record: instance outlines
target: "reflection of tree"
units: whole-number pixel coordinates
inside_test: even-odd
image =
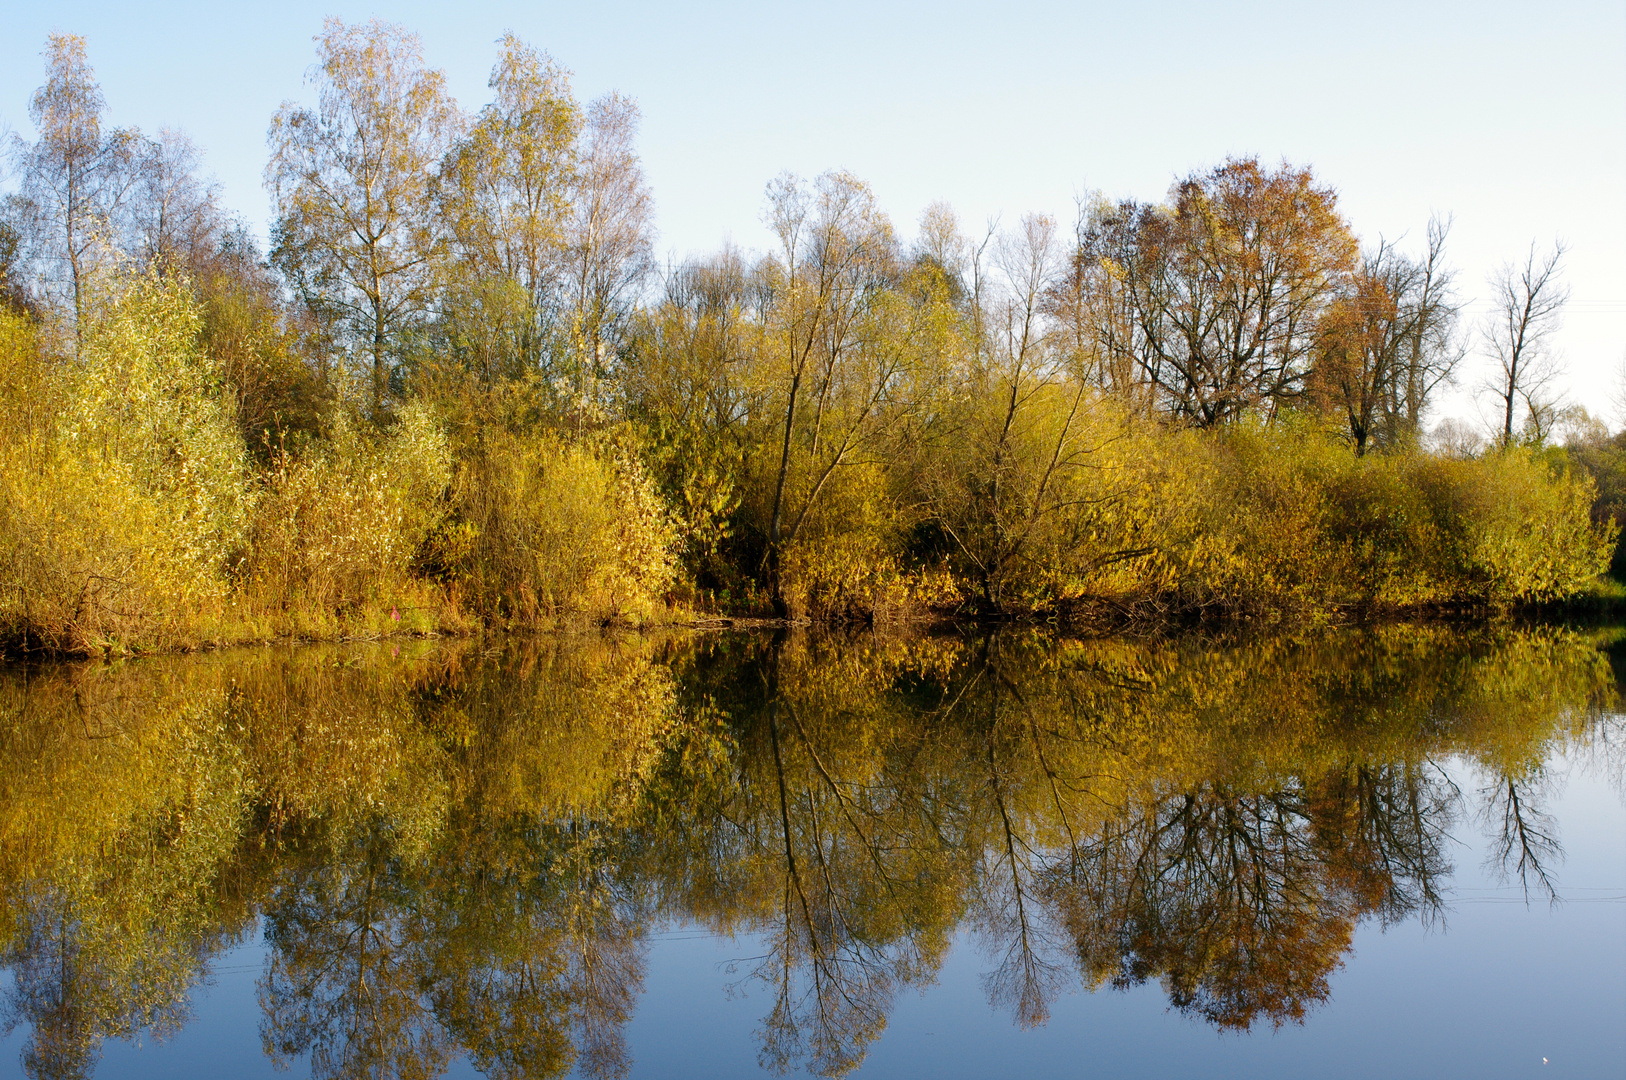
[[[90,1076],[106,1038],[165,1037],[178,1029],[188,1016],[187,993],[212,954],[236,937],[247,919],[232,885],[211,879],[220,868],[240,869],[234,857],[242,823],[242,763],[212,709],[220,700],[209,687],[169,688],[91,668],[62,671],[54,678],[0,681],[0,957],[15,979],[0,1014],[3,1030],[30,1025],[22,1066],[31,1077]]]
[[[858,781],[838,778],[824,760],[819,739],[803,724],[794,701],[787,698],[770,704],[766,724],[772,758],[778,849],[760,852],[781,856],[778,911],[768,935],[769,951],[755,973],[774,987],[774,1004],[762,1027],[764,1066],[780,1074],[799,1062],[818,1075],[839,1076],[860,1065],[869,1044],[882,1033],[896,990],[931,977],[942,957],[947,916],[931,887],[944,851],[927,823],[884,773]],[[798,756],[796,771],[787,768],[784,741],[793,739]],[[782,733],[782,715],[791,721]]]
[[[13,903],[23,909],[22,925],[2,959],[12,970],[16,987],[3,1012],[5,1033],[24,1022],[32,1028],[21,1062],[28,1077],[77,1078],[92,1076],[103,1039],[128,1038],[144,1030],[160,1038],[178,1030],[187,1017],[186,992],[199,957],[122,951],[115,942],[95,941],[95,928],[85,927],[77,905],[59,891],[40,889],[25,897],[12,897]]]
[[[1175,1005],[1225,1027],[1247,1028],[1260,1016],[1277,1023],[1297,1018],[1327,995],[1327,976],[1347,949],[1359,906],[1330,874],[1300,791],[1291,788],[1252,796],[1213,784],[1129,809],[1119,824],[1090,841],[1050,877],[1050,897],[1073,935],[1087,976],[1124,986],[1159,977]]]
[[[307,1053],[317,1075],[436,1076],[460,1053],[490,1076],[623,1075],[631,1065],[622,1033],[642,985],[644,931],[657,917],[761,936],[767,948],[753,972],[771,994],[761,1032],[765,1066],[837,1075],[855,1068],[884,1028],[899,990],[934,979],[956,925],[974,927],[992,956],[985,989],[1022,1024],[1038,1023],[1077,970],[1088,986],[1160,980],[1177,1006],[1225,1027],[1294,1020],[1320,1001],[1359,921],[1434,917],[1441,909],[1445,835],[1463,801],[1431,760],[1460,755],[1493,777],[1482,808],[1497,866],[1549,891],[1557,831],[1542,809],[1545,759],[1578,743],[1608,762],[1619,756],[1618,721],[1595,719],[1614,699],[1608,670],[1586,640],[1550,631],[1461,636],[1425,628],[1215,646],[1178,642],[1053,642],[1033,632],[981,639],[729,639],[657,662],[647,642],[513,644],[492,657],[427,645],[422,656],[167,662],[0,687],[0,957],[15,975],[3,1019],[33,1027],[25,1064],[33,1076],[88,1075],[104,1038],[172,1031],[206,958],[262,912],[272,955],[261,983],[266,1047],[282,1060]]]
[[[1044,845],[1029,836],[1020,812],[1012,806],[1009,788],[1012,783],[992,737],[986,745],[986,798],[994,812],[991,840],[983,844],[976,882],[977,922],[985,941],[993,943],[996,965],[984,978],[985,988],[994,1006],[1008,1008],[1022,1027],[1036,1026],[1048,1020],[1049,1004],[1067,981],[1066,969],[1051,959],[1061,951],[1052,927],[1053,920],[1042,895],[1043,885],[1036,882],[1048,855]],[[1073,837],[1068,805],[1058,785],[1059,778],[1045,752],[1045,739],[1024,708],[1017,738],[1021,750],[1030,751],[1043,779],[1041,819],[1054,815],[1053,823]],[[1022,704],[1020,692],[997,675],[989,681],[989,732],[997,729],[1001,714],[1001,698],[1009,694]]]
[[[1339,771],[1320,785],[1310,801],[1310,810],[1329,872],[1347,890],[1363,913],[1376,914],[1387,926],[1416,914],[1429,924],[1439,916],[1443,901],[1438,883],[1451,871],[1444,852],[1446,832],[1454,817],[1459,794],[1438,770],[1410,762],[1355,766]]]
[[[440,864],[435,873],[435,959],[431,996],[437,1016],[485,1075],[501,1078],[558,1076],[575,1067],[588,1077],[623,1077],[632,1064],[622,1034],[643,981],[643,940],[648,911],[616,867],[620,858],[613,839],[591,821],[576,820],[563,823],[510,823],[472,845],[483,850],[472,865],[465,859]]]
[[[800,1066],[820,1075],[841,1075],[856,1067],[881,1033],[898,990],[933,978],[947,947],[948,934],[961,913],[969,860],[964,834],[965,783],[922,735],[914,703],[888,692],[859,651],[811,651],[770,648],[716,686],[734,693],[724,722],[717,702],[708,696],[703,707],[722,727],[697,727],[657,774],[640,819],[660,839],[651,871],[665,882],[668,909],[723,931],[759,933],[766,947],[750,975],[768,989],[772,1002],[760,1029],[762,1065],[778,1073]]]
[[[630,1063],[621,1033],[642,980],[642,916],[613,871],[614,861],[589,822],[507,821],[493,828],[460,829],[463,843],[439,845],[427,861],[400,859],[383,830],[357,839],[350,850],[320,854],[275,885],[266,907],[266,935],[273,952],[261,986],[265,1051],[280,1062],[309,1053],[314,1076],[431,1077],[443,1072],[458,1049],[467,1052],[481,1071],[496,1077],[557,1077],[577,1066],[587,1076],[622,1076]]]
[[[309,1053],[313,1077],[433,1077],[444,1071],[454,1047],[435,1022],[422,992],[428,976],[422,928],[406,867],[389,855],[387,843],[371,835],[356,840],[357,849],[295,867],[274,886],[266,910],[266,939],[273,949],[261,983],[262,1037],[266,1053],[279,1064]]]
[[[1484,801],[1483,814],[1491,827],[1491,846],[1486,859],[1487,865],[1503,882],[1517,877],[1527,902],[1533,887],[1554,903],[1559,899],[1549,871],[1564,859],[1556,822],[1544,809],[1546,773],[1539,767],[1521,771],[1505,771],[1480,792]]]

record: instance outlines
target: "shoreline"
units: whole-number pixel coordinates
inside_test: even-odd
[[[221,636],[163,648],[129,647],[113,643],[94,651],[0,648],[0,668],[37,663],[75,663],[217,653],[240,650],[442,640],[495,639],[617,634],[651,637],[665,633],[782,632],[837,636],[917,632],[929,636],[1043,629],[1062,639],[1121,638],[1135,640],[1170,639],[1192,636],[1217,639],[1402,625],[1454,625],[1466,628],[1531,625],[1598,627],[1626,626],[1626,587],[1613,582],[1564,601],[1504,606],[1476,604],[1346,608],[1289,613],[1279,611],[1211,616],[1171,613],[1143,617],[1115,603],[1079,604],[1063,612],[1012,611],[972,613],[932,611],[894,618],[822,619],[703,613],[639,623],[562,621],[553,625],[453,623],[443,626],[405,628],[389,633],[287,634],[237,637]]]

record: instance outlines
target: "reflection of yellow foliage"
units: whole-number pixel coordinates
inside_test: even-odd
[[[76,1027],[37,1023],[37,1054],[82,1061],[103,1037],[172,1029],[205,959],[259,913],[272,930],[273,960],[263,983],[269,1047],[328,1061],[440,1059],[457,1043],[494,1068],[550,1074],[625,1065],[620,1035],[642,977],[639,942],[651,919],[673,917],[763,937],[767,958],[754,973],[774,990],[763,1034],[770,1059],[834,1074],[853,1068],[882,1031],[897,992],[935,979],[956,926],[972,926],[990,947],[989,994],[1024,1023],[1041,1023],[1057,987],[1161,981],[1177,1005],[1224,1027],[1294,1021],[1321,1000],[1359,922],[1433,912],[1461,799],[1429,765],[1442,756],[1468,757],[1521,799],[1555,750],[1593,745],[1599,710],[1615,699],[1609,663],[1590,641],[1567,631],[1396,626],[1231,642],[1058,640],[1033,629],[984,637],[726,637],[699,643],[599,636],[511,642],[489,655],[463,644],[252,652],[0,677],[0,949],[18,976],[19,1011],[32,1017],[59,955],[73,956]],[[356,1013],[349,978],[365,980],[379,1007]]]

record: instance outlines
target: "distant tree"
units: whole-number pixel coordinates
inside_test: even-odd
[[[1501,445],[1511,445],[1515,437],[1515,415],[1520,401],[1529,413],[1545,403],[1543,393],[1558,373],[1558,360],[1551,350],[1551,336],[1558,326],[1561,312],[1570,292],[1559,280],[1560,263],[1567,248],[1557,242],[1549,253],[1540,257],[1533,243],[1522,265],[1503,264],[1490,278],[1494,307],[1482,330],[1485,346],[1495,364],[1485,387],[1499,404],[1502,416]]]
[[[639,115],[635,103],[613,92],[593,101],[588,109],[579,152],[572,212],[567,227],[568,285],[583,350],[582,369],[596,378],[605,375],[607,358],[616,350],[642,284],[652,269],[653,202],[633,146]]]
[[[376,20],[352,26],[330,17],[317,39],[318,108],[314,111],[285,102],[273,118],[268,138],[272,152],[265,179],[276,203],[273,260],[319,312],[334,320],[341,337],[370,359],[373,406],[379,412],[388,394],[392,357],[400,354],[401,335],[428,310],[447,249],[432,204],[436,170],[461,122],[441,71],[424,68],[419,38],[400,27]]]
[[[10,201],[9,223],[19,243],[29,249],[51,299],[71,300],[77,333],[82,333],[86,287],[103,254],[115,249],[120,215],[140,174],[145,142],[134,129],[117,129],[104,135],[100,120],[106,104],[88,61],[84,38],[74,35],[51,34],[45,50],[48,79],[33,95],[28,109],[40,136],[33,145],[15,139],[11,150],[21,176],[20,198]]]
[[[1358,457],[1373,443],[1388,446],[1415,441],[1422,413],[1433,390],[1449,376],[1463,354],[1453,333],[1459,310],[1450,291],[1451,276],[1441,260],[1448,224],[1435,221],[1429,225],[1427,254],[1420,260],[1409,259],[1385,242],[1366,255],[1322,318],[1314,367],[1309,380],[1312,390],[1344,418]]]
[[[286,301],[280,282],[243,224],[238,223],[223,231],[211,252],[195,252],[186,263],[202,317],[199,342],[234,395],[236,421],[251,454],[262,463],[270,461],[279,451],[300,448],[317,435],[329,390],[307,359],[298,306]]]
[[[18,229],[9,219],[5,212],[12,205],[8,202],[0,205],[0,310],[28,314],[34,313],[35,307],[22,261],[22,238]]]
[[[177,269],[196,276],[219,249],[230,222],[219,204],[219,185],[201,178],[198,150],[188,137],[171,129],[162,129],[156,140],[144,140],[130,193],[127,247],[142,263],[157,261],[165,270]]]
[[[1202,428],[1228,423],[1256,409],[1272,410],[1299,397],[1311,363],[1321,318],[1355,264],[1357,242],[1337,210],[1336,192],[1316,183],[1310,171],[1285,164],[1272,172],[1250,158],[1232,159],[1206,173],[1193,174],[1174,185],[1167,206],[1124,203],[1098,209],[1080,233],[1079,272],[1092,274],[1101,288],[1100,303],[1112,313],[1101,321],[1105,362],[1128,356],[1162,412]]]

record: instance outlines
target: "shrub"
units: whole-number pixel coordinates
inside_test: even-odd
[[[193,347],[199,320],[186,283],[149,274],[111,280],[89,309],[78,356],[70,361],[45,345],[39,331],[6,314],[0,344],[6,374],[5,437],[0,447],[0,634],[12,641],[63,651],[84,652],[111,646],[154,647],[173,642],[196,614],[218,608],[226,596],[226,559],[241,542],[252,507],[246,460],[231,405],[208,358]]]
[[[481,446],[462,463],[456,487],[456,517],[435,541],[442,548],[437,561],[478,610],[491,617],[530,623],[577,620],[640,622],[651,618],[671,583],[676,569],[677,533],[648,476],[635,459],[612,448],[572,442],[548,433],[523,435],[492,428]]]
[[[418,549],[444,517],[452,464],[446,439],[427,405],[403,407],[394,426],[381,433],[367,433],[341,411],[333,415],[330,439],[296,461],[284,452],[268,475],[243,566],[243,592],[258,607],[284,613],[304,611],[321,616],[347,616],[370,604],[397,604],[412,595],[409,574]]]
[[[1394,609],[1433,605],[1484,604],[1499,606],[1556,599],[1576,593],[1605,568],[1614,546],[1614,527],[1591,521],[1592,481],[1549,456],[1519,448],[1477,459],[1447,459],[1418,452],[1355,457],[1339,439],[1303,418],[1285,417],[1270,425],[1246,422],[1220,432],[1171,431],[1130,424],[1118,440],[1100,439],[1089,470],[1078,470],[1052,512],[1036,523],[1019,558],[1006,563],[1002,595],[1031,609],[1066,608],[1101,600],[1168,613],[1244,616],[1314,615],[1345,607]]]

